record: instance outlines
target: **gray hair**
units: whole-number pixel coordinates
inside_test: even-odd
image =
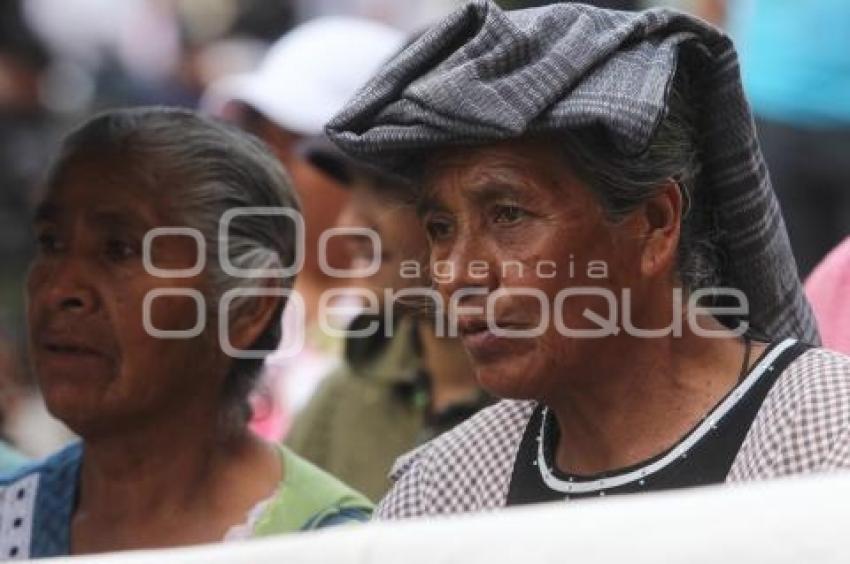
[[[596,195],[610,220],[617,221],[655,195],[664,184],[672,180],[678,184],[685,202],[681,226],[680,240],[677,252],[677,271],[682,284],[687,292],[716,286],[719,282],[723,257],[717,243],[719,236],[715,209],[708,200],[708,190],[699,185],[701,166],[697,139],[699,111],[695,98],[688,95],[692,87],[686,74],[680,70],[671,83],[667,109],[647,149],[639,155],[625,155],[614,148],[604,132],[591,128],[567,132],[558,136],[556,141],[563,149],[569,162],[579,178],[585,182]]]
[[[231,277],[224,272],[219,261],[219,224],[224,213],[234,208],[265,207],[300,209],[296,195],[282,166],[261,141],[231,126],[184,109],[151,107],[107,111],[88,120],[66,138],[48,176],[49,184],[70,161],[81,158],[106,159],[120,157],[133,174],[153,190],[169,195],[180,220],[203,235],[207,250],[207,271],[212,282],[206,297],[209,319],[218,319],[218,307],[221,297],[230,290],[256,288],[267,284],[267,279]],[[230,222],[227,253],[233,266],[242,269],[271,269],[294,264],[296,253],[296,227],[290,219],[278,216],[239,215]],[[230,423],[244,423],[251,413],[247,400],[262,369],[263,359],[234,359],[227,377],[223,396],[224,416]],[[284,298],[251,350],[268,351],[277,348],[281,338],[281,315],[286,302]],[[232,301],[229,312],[231,323],[247,310],[250,300],[245,298]],[[276,280],[279,287],[291,289],[295,276]]]

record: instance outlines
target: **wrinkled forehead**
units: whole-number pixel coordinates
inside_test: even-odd
[[[70,221],[74,219],[86,219],[90,222],[98,222],[157,225],[176,216],[169,190],[175,188],[165,176],[156,174],[153,166],[146,168],[143,163],[127,158],[120,158],[116,155],[80,155],[59,164],[48,180],[43,198],[34,211],[34,221]]]
[[[430,153],[425,158],[421,189],[420,208],[434,202],[450,198],[473,197],[477,194],[499,192],[520,197],[522,192],[537,190],[557,190],[560,185],[575,178],[567,163],[553,143],[541,138],[522,138],[480,146],[441,148]]]

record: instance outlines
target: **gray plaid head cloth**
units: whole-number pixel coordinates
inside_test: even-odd
[[[737,55],[731,40],[720,31],[691,16],[666,9],[654,9],[636,13],[605,10],[580,4],[564,3],[531,9],[505,12],[489,0],[475,0],[456,10],[394,57],[327,126],[328,136],[348,155],[387,171],[410,176],[426,150],[455,145],[476,145],[538,133],[549,133],[591,126],[602,126],[617,150],[628,156],[644,152],[665,112],[670,85],[678,65],[688,65],[702,111],[698,127],[702,168],[700,185],[712,193],[705,195],[718,212],[721,247],[726,257],[721,276],[723,285],[741,289],[749,300],[751,327],[770,339],[794,337],[817,345],[819,339],[812,312],[803,294],[786,231],[755,134],[751,111],[743,93]]]

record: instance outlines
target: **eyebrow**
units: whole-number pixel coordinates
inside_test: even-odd
[[[521,191],[513,186],[499,182],[488,182],[471,189],[471,193],[466,196],[474,205],[482,207],[492,203],[506,200],[519,201],[522,195]],[[447,211],[447,208],[432,196],[426,196],[421,199],[416,208],[417,215],[421,218],[430,213]]]
[[[118,228],[127,228],[133,231],[149,231],[153,226],[138,216],[119,211],[96,211],[86,215],[93,225],[106,230]]]
[[[416,204],[416,211],[417,215],[420,219],[431,213],[441,212],[446,211],[446,207],[435,198],[432,196],[425,196]]]
[[[118,228],[126,228],[137,231],[148,231],[152,226],[147,222],[137,216],[119,211],[97,211],[86,214],[88,221],[97,228],[106,230]],[[58,222],[64,211],[62,207],[52,203],[46,202],[38,205],[33,215],[32,223],[36,224],[43,222]]]
[[[473,189],[467,197],[474,205],[483,206],[499,201],[509,200],[520,201],[521,191],[510,185],[496,182],[489,182]]]
[[[37,206],[32,217],[32,223],[37,223],[41,222],[54,221],[61,215],[61,208],[54,204],[45,202]]]
[[[102,225],[108,227],[121,227],[127,225],[131,227],[142,226],[146,225],[144,221],[133,215],[117,211],[98,211],[87,214],[95,225]]]

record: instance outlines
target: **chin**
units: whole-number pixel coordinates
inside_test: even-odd
[[[46,401],[47,407],[51,415],[60,421],[77,436],[87,441],[103,436],[116,436],[121,434],[125,429],[129,428],[125,416],[98,405],[89,398],[89,401],[73,401],[72,397],[51,401]]]
[[[76,434],[82,437],[86,435],[86,431],[93,425],[98,417],[98,411],[95,406],[91,405],[91,398],[85,398],[75,397],[76,394],[68,394],[57,391],[44,393],[45,404],[49,413]]]
[[[96,386],[55,378],[42,378],[40,381],[42,394],[48,411],[52,416],[61,421],[78,435],[84,436],[89,428],[100,425],[102,421],[110,419],[108,406],[104,405],[103,396],[106,386],[103,382]]]
[[[484,390],[497,397],[506,399],[527,400],[539,400],[542,380],[542,376],[535,367],[528,365],[531,363],[503,361],[504,362],[479,365],[476,370],[477,381]]]

